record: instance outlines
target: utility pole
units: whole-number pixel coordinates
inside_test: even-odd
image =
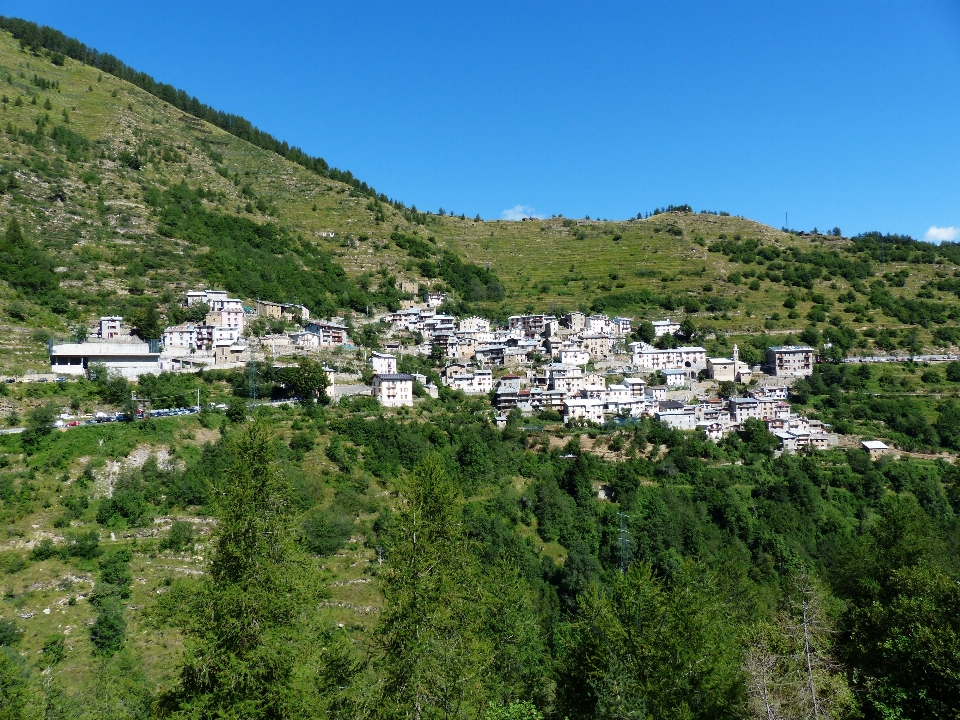
[[[622,575],[625,574],[628,564],[628,555],[629,533],[626,528],[626,517],[625,513],[619,512],[620,524],[619,538],[620,552],[620,571]]]
[[[196,408],[197,406],[197,410],[199,413],[201,409],[200,402],[200,391],[198,387],[196,391],[197,393],[197,401]]]

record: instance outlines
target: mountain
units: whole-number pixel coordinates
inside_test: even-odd
[[[688,312],[707,334],[801,333],[811,312],[852,328],[901,328],[897,342],[911,347],[951,345],[955,338],[934,331],[956,312],[954,274],[957,256],[955,245],[929,246],[906,238],[873,236],[857,239],[783,232],[736,216],[690,212],[686,205],[639,220],[609,221],[556,218],[515,221],[484,221],[422,211],[388,199],[352,176],[273,138],[234,115],[225,114],[50,29],[11,19],[1,20],[0,55],[3,100],[0,112],[0,218],[19,220],[26,245],[0,279],[1,373],[41,368],[46,336],[61,337],[100,314],[130,314],[155,301],[165,316],[187,289],[216,284],[243,298],[306,303],[318,315],[392,307],[406,296],[397,289],[400,279],[453,289],[458,309],[501,318],[520,311],[602,310],[651,319],[666,313]],[[831,338],[867,352],[873,340],[831,333]],[[884,274],[886,295],[873,296],[863,283]]]

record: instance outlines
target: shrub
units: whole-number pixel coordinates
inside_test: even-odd
[[[126,634],[126,625],[121,606],[115,601],[105,602],[91,629],[91,640],[96,649],[97,654],[106,655],[112,654],[119,650],[125,642]]]
[[[192,546],[195,540],[195,532],[192,523],[184,521],[178,520],[173,522],[169,534],[161,542],[159,546],[161,550],[172,550],[179,551],[189,546]]]
[[[30,555],[30,559],[34,561],[44,561],[54,556],[57,552],[53,542],[50,538],[45,538],[32,548]]]
[[[66,653],[64,637],[62,634],[51,634],[46,637],[42,650],[43,660],[49,665],[53,665],[57,664],[64,659]]]
[[[14,621],[9,619],[0,619],[0,646],[13,646],[18,644],[22,638],[24,631],[18,627]]]
[[[309,550],[319,555],[328,555],[338,550],[351,535],[354,526],[353,519],[347,515],[330,511],[314,512],[305,519],[302,528],[304,543]]]

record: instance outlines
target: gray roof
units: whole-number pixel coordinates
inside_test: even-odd
[[[381,380],[390,381],[413,381],[414,378],[411,375],[403,373],[397,373],[395,374],[379,374],[375,376]]]

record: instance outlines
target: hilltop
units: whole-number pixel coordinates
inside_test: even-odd
[[[609,222],[558,218],[491,222],[421,211],[390,199],[352,177],[259,132],[231,119],[235,134],[196,116],[230,119],[113,63],[155,94],[97,68],[1,32],[0,75],[3,99],[0,111],[0,218],[20,220],[26,242],[43,251],[47,277],[36,287],[0,280],[1,373],[41,368],[45,341],[106,312],[129,315],[152,301],[165,316],[188,288],[217,284],[249,301],[261,292],[278,301],[313,303],[316,315],[393,307],[413,289],[441,285],[453,290],[459,308],[499,318],[521,311],[601,310],[647,319],[667,314],[691,314],[707,336],[769,332],[789,336],[829,319],[827,338],[859,353],[873,350],[877,329],[892,328],[877,348],[949,347],[956,339],[934,330],[956,314],[954,251],[899,238],[861,240],[781,231],[740,217],[672,210],[641,219]],[[452,276],[442,258],[449,253],[468,266],[467,275]],[[924,308],[888,312],[891,306],[920,297]],[[226,221],[231,242],[218,243]],[[884,275],[882,293],[869,286]],[[156,97],[167,96],[195,115]]]

